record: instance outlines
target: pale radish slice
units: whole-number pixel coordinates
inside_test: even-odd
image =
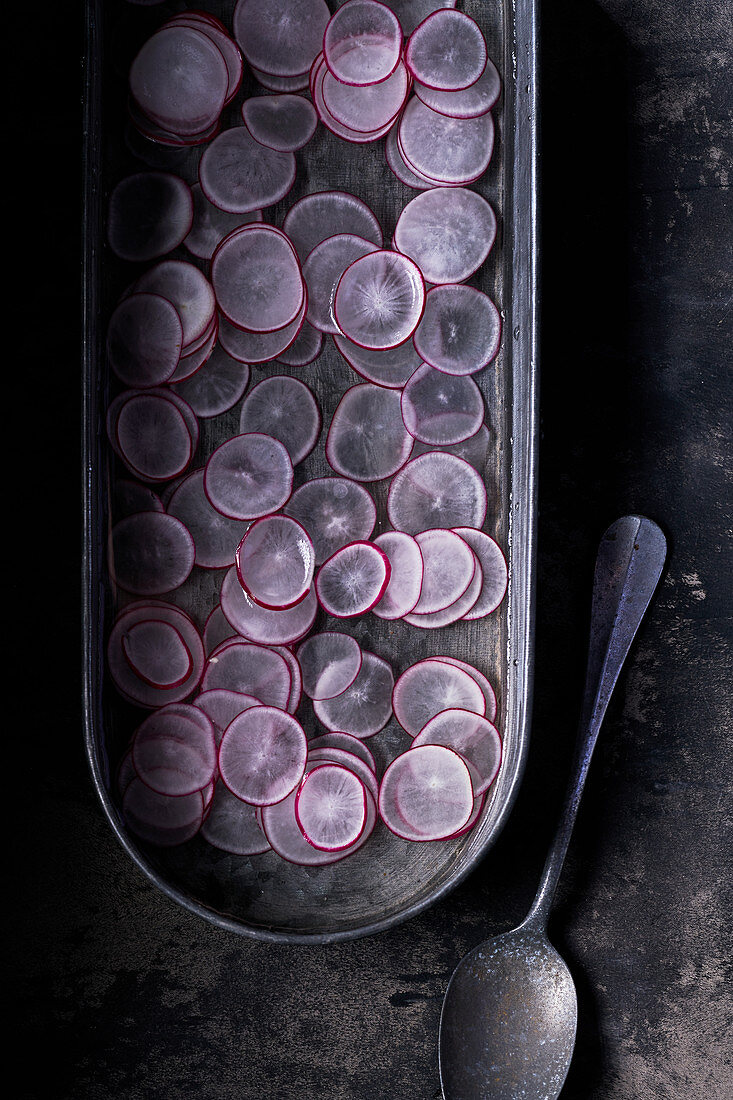
[[[250,67],[253,75],[264,88],[275,93],[293,93],[305,90],[309,87],[309,73],[307,72],[288,77],[276,76],[264,72],[251,65]]]
[[[186,422],[182,414],[172,401],[155,393],[147,392],[130,396],[121,406],[115,422],[115,434],[120,456],[131,471],[144,480],[157,481],[166,481],[181,474],[190,463],[193,453],[192,439]]]
[[[291,346],[302,328],[307,307],[307,295],[305,295],[299,316],[286,327],[273,333],[262,334],[245,332],[232,325],[224,318],[220,318],[219,333],[219,342],[231,356],[241,362],[251,364],[267,362],[279,356]]]
[[[297,75],[307,71],[320,49],[330,14],[325,0],[238,0],[233,17],[234,36],[248,62],[265,73],[284,77]]]
[[[193,667],[193,660],[184,638],[174,625],[159,619],[150,619],[133,624],[122,635],[122,652],[133,672],[143,681],[153,687],[166,689],[178,687],[188,679]]]
[[[157,124],[183,136],[199,132],[217,120],[225,101],[229,85],[228,70],[222,53],[207,35],[190,27],[166,25],[145,42],[132,63],[129,76],[130,91],[139,108]]]
[[[147,115],[131,97],[128,101],[127,108],[130,121],[143,137],[156,144],[175,150],[185,150],[206,144],[218,133],[221,127],[221,120],[218,116],[213,122],[199,131],[185,135],[174,132],[162,126]]]
[[[395,476],[390,487],[387,502],[388,515],[394,528],[413,534],[433,528],[470,526],[480,528],[486,516],[487,504],[486,488],[480,476],[468,462],[446,452],[431,451],[410,460]]]
[[[384,0],[387,6],[394,11],[400,21],[405,37],[409,37],[418,25],[430,14],[441,9],[455,8],[457,0]]]
[[[483,424],[477,433],[461,443],[449,446],[437,448],[432,445],[422,443],[418,440],[415,441],[412,454],[413,458],[430,451],[437,450],[454,455],[466,461],[481,475],[485,471],[488,455],[488,451],[490,440],[489,431],[487,425]]]
[[[219,749],[219,770],[223,781],[233,795],[253,805],[264,806],[279,802],[294,790],[303,776],[307,753],[307,743],[303,729],[294,717],[274,707],[253,707],[234,719],[224,733]]]
[[[232,213],[223,211],[209,201],[199,183],[194,183],[191,189],[194,204],[192,227],[182,243],[192,254],[201,259],[210,260],[219,244],[230,232],[244,224],[262,221],[262,211],[257,209],[244,213]]]
[[[173,797],[156,793],[138,778],[133,778],[125,789],[122,801],[122,815],[126,824],[140,839],[160,847],[172,847],[188,841],[198,833],[201,827],[203,815],[203,800],[199,790],[185,796]]]
[[[461,90],[474,84],[483,73],[487,63],[487,52],[484,37],[477,23],[463,12],[452,10],[442,10],[428,17],[411,35],[405,53],[405,61],[414,78],[427,86],[445,91]]]
[[[273,610],[284,609],[295,606],[306,597],[312,583],[315,569],[315,553],[310,538],[302,525],[287,515],[273,515],[255,521],[248,529],[236,550],[235,563],[240,584],[251,599],[263,607]]]
[[[243,120],[253,137],[262,144],[276,150],[294,152],[304,147],[312,138],[317,125],[317,115],[310,101],[301,96],[288,94],[265,96],[253,96],[246,99],[241,107]]]
[[[489,297],[479,290],[470,286],[449,284],[435,287],[428,292],[423,317],[413,337],[415,348],[427,364],[449,375],[470,375],[484,368],[498,354],[501,334],[501,318],[498,310]]]
[[[281,655],[288,665],[291,676],[291,688],[289,698],[285,709],[291,714],[295,714],[300,704],[302,696],[302,677],[299,664],[295,656],[287,646],[272,645],[270,648]]]
[[[168,502],[167,512],[185,525],[195,544],[195,564],[206,569],[217,569],[227,567],[234,563],[237,548],[248,526],[245,521],[229,519],[212,506],[204,490],[204,469],[192,471],[177,487]]]
[[[278,361],[288,366],[297,367],[305,366],[315,361],[320,354],[323,346],[323,334],[305,321],[298,335],[288,348],[278,354]]]
[[[252,695],[235,690],[220,688],[203,689],[193,700],[193,704],[205,713],[213,725],[216,744],[220,744],[224,731],[235,717],[254,706],[263,706],[262,700]]]
[[[249,366],[234,359],[220,346],[215,346],[205,364],[191,377],[175,385],[175,392],[187,401],[197,416],[206,419],[215,417],[229,410],[241,399],[248,385],[250,376]]]
[[[427,658],[427,660],[434,660],[453,665],[468,673],[480,687],[486,702],[485,716],[491,723],[495,722],[497,711],[497,701],[495,692],[487,677],[473,666],[466,662],[456,658],[441,655]]]
[[[188,184],[176,175],[163,172],[142,172],[125,178],[113,189],[109,202],[107,225],[107,236],[111,249],[124,260],[139,262],[151,261],[166,254],[181,244],[191,228],[193,217],[193,198]]]
[[[255,140],[244,125],[225,131],[213,139],[202,156],[199,167],[199,180],[204,193],[211,203],[227,212],[248,213],[274,204],[287,194],[295,180],[296,168],[294,153],[269,149]]]
[[[412,611],[420,596],[423,580],[423,559],[419,544],[412,536],[403,532],[392,531],[381,534],[373,541],[386,554],[390,562],[390,578],[382,598],[371,610],[380,618],[390,620],[399,618]]]
[[[338,234],[319,243],[309,254],[303,266],[303,277],[307,285],[308,297],[307,321],[321,332],[334,334],[340,332],[333,311],[334,299],[338,283],[345,270],[357,259],[377,250],[376,246],[363,238],[350,234]]]
[[[462,618],[473,608],[479,597],[483,582],[481,566],[477,556],[471,551],[474,561],[474,571],[472,579],[466,591],[455,601],[446,607],[436,611],[422,614],[414,613],[407,614],[404,618],[408,624],[424,629],[436,629],[450,625]]]
[[[402,391],[401,414],[406,428],[414,438],[433,445],[450,445],[465,441],[477,432],[483,423],[485,410],[480,390],[471,377],[464,375],[449,375],[424,363],[410,378]]]
[[[360,739],[367,738],[379,732],[388,722],[392,714],[392,694],[394,686],[394,679],[390,665],[383,659],[368,651],[364,651],[361,669],[351,686],[333,699],[314,701],[313,708],[317,718],[328,730],[348,733]]]
[[[485,716],[486,701],[480,687],[472,677],[462,668],[442,662],[438,659],[425,659],[411,666],[399,677],[395,685],[392,702],[396,719],[410,736],[416,736],[429,720],[442,711],[449,709],[463,709]]]
[[[424,745],[442,745],[452,749],[460,755],[469,767],[475,797],[486,792],[497,776],[502,758],[502,746],[501,739],[494,725],[487,719],[465,710],[449,709],[429,720],[413,741],[413,747]]]
[[[206,655],[209,655],[224,641],[238,636],[222,612],[220,604],[217,604],[210,613],[204,626],[203,638]]]
[[[123,478],[115,480],[114,489],[114,514],[118,519],[137,512],[148,511],[164,512],[166,508],[159,496],[148,486],[143,485],[138,482]]]
[[[483,575],[483,584],[479,598],[472,608],[464,617],[470,621],[482,618],[494,611],[501,604],[507,588],[508,578],[508,567],[503,553],[496,542],[484,532],[469,528],[459,527],[454,530],[469,544],[480,561]]]
[[[168,514],[155,512],[142,512],[121,519],[112,529],[110,538],[109,568],[113,581],[126,591],[138,595],[159,595],[176,589],[188,578],[194,565],[195,553],[193,540],[184,524]]]
[[[396,15],[386,6],[373,0],[348,0],[331,18],[326,28],[323,40],[324,57],[332,75],[344,84],[359,85],[372,85],[386,80],[399,64],[402,45],[402,30]]]
[[[398,137],[399,129],[399,119],[389,131],[385,145],[385,157],[390,168],[399,181],[408,186],[418,190],[427,190],[436,186],[436,183],[417,173],[405,160],[400,149]]]
[[[235,855],[246,856],[259,855],[271,849],[259,823],[256,808],[234,796],[221,782],[217,784],[210,810],[201,826],[201,836],[210,844],[218,849]]]
[[[186,400],[168,386],[153,388],[145,392],[164,397],[173,403],[180,412],[186,423],[191,439],[193,452],[195,455],[199,440],[199,426],[197,417],[193,410]]]
[[[397,222],[394,239],[395,247],[417,263],[426,280],[434,284],[459,283],[470,277],[482,264],[491,250],[496,234],[496,218],[490,205],[483,197],[462,187],[448,188],[441,187],[426,191],[411,200],[403,210]]]
[[[322,700],[336,697],[352,685],[362,666],[362,652],[358,641],[350,635],[334,631],[328,631],[312,635],[301,644],[297,651],[297,659],[301,669],[304,693],[313,700]]]
[[[401,152],[406,162],[414,171],[439,183],[461,185],[477,180],[485,171],[491,159],[494,140],[494,125],[491,113],[468,119],[459,119],[439,114],[428,107],[418,97],[412,97],[403,114],[398,128],[398,140]]]
[[[376,506],[368,490],[350,479],[333,477],[315,479],[305,483],[296,490],[283,510],[302,524],[310,536],[316,555],[316,564],[320,565],[336,551],[351,542],[369,539],[376,522]]]
[[[409,76],[401,60],[392,74],[382,82],[365,87],[344,84],[329,72],[323,74],[322,93],[324,102],[332,116],[343,125],[359,133],[374,132],[393,122],[406,102],[409,88]]]
[[[213,724],[204,713],[187,704],[173,704],[174,710],[166,706],[147,717],[135,731],[132,743],[132,759],[138,777],[153,790],[160,794],[182,796],[202,789],[210,783],[216,767],[216,749]]]
[[[284,610],[268,610],[255,603],[243,590],[233,567],[227,574],[222,584],[221,595],[221,610],[235,630],[246,639],[268,645],[288,645],[298,641],[308,633],[314,623],[318,607],[314,587],[310,590],[306,598],[292,608]]]
[[[180,357],[183,335],[181,322],[175,307],[159,294],[134,294],[120,302],[112,314],[107,332],[107,351],[110,364],[116,375],[125,385],[137,388],[161,385],[169,379],[175,370]]]
[[[323,749],[328,750],[332,749],[347,753],[360,759],[372,773],[376,774],[376,763],[373,755],[367,745],[362,741],[350,734],[336,731],[331,731],[312,738],[308,741],[309,757],[314,756],[317,751]],[[359,773],[360,777],[364,780],[364,776]],[[375,800],[379,796],[375,794]]]
[[[240,87],[242,80],[244,67],[241,53],[237,45],[230,36],[225,26],[217,19],[211,17],[206,13],[193,12],[184,12],[167,21],[166,26],[187,25],[199,30],[206,34],[219,49],[223,57],[227,68],[228,82],[224,105],[228,104],[233,99]]]
[[[263,705],[285,709],[290,695],[291,679],[289,667],[282,656],[265,646],[238,639],[233,639],[222,643],[208,658],[201,684],[202,690],[225,689],[256,697]]]
[[[135,292],[157,293],[168,299],[175,307],[183,325],[183,342],[182,355],[194,350],[196,342],[208,336],[215,311],[215,300],[213,290],[208,280],[192,263],[179,260],[163,260],[139,277],[135,285]]]
[[[425,614],[442,610],[454,603],[468,588],[474,576],[476,565],[475,556],[466,542],[450,530],[433,529],[418,533],[415,539],[419,547],[423,563],[422,585],[419,598],[412,610],[417,614]]]
[[[355,144],[366,144],[374,142],[386,134],[392,124],[390,119],[384,125],[375,130],[366,131],[353,129],[338,120],[329,109],[324,96],[324,82],[329,73],[322,56],[315,67],[311,77],[311,94],[320,120],[326,128],[338,137]]]
[[[497,69],[491,60],[487,59],[486,67],[477,81],[467,88],[459,90],[441,90],[429,87],[416,79],[412,85],[416,95],[431,109],[442,114],[458,118],[473,118],[484,114],[492,108],[498,99],[501,89],[501,82]]]
[[[365,787],[357,775],[340,765],[327,762],[308,770],[296,793],[295,804],[296,820],[306,840],[317,849],[328,851],[341,851],[356,843],[366,824],[367,799]]]
[[[329,463],[337,473],[358,481],[377,481],[390,477],[400,469],[409,458],[412,448],[412,438],[403,421],[399,391],[363,382],[346,391],[333,415],[326,443],[326,456]]]
[[[379,222],[368,206],[360,199],[349,193],[337,190],[310,193],[295,202],[288,211],[283,222],[283,229],[292,243],[301,261],[305,261],[312,249],[328,238],[341,234],[352,234],[373,243],[377,248],[381,248],[383,240]]]
[[[321,427],[321,414],[316,400],[308,386],[297,379],[284,375],[272,375],[256,384],[242,403],[240,418],[240,433],[261,433],[276,439],[284,445],[294,466],[310,454],[317,442]]]
[[[472,814],[474,803],[474,794],[468,767],[457,753],[443,745],[423,745],[406,751],[393,760],[385,772],[380,788],[379,809],[382,819],[391,832],[405,839],[416,841],[433,841],[447,838],[463,828]]]
[[[216,343],[218,332],[218,321],[215,315],[210,332],[201,347],[181,357],[175,370],[168,380],[168,386],[187,380],[195,375],[209,359]]]
[[[265,224],[251,223],[233,231],[218,246],[211,263],[211,281],[219,308],[231,323],[250,332],[273,332],[281,330],[296,318],[303,302],[304,290],[300,267],[292,245],[281,231]]]
[[[188,431],[192,453],[195,452],[199,436],[198,421],[190,406],[181,398],[167,387],[152,387],[144,390],[127,390],[117,396],[108,407],[106,419],[107,434],[112,448],[119,457],[123,457],[117,435],[117,423],[121,411],[130,399],[142,396],[154,396],[173,404],[182,416]],[[158,455],[155,460],[164,463],[169,461],[168,456]]]
[[[365,379],[377,385],[392,389],[401,389],[408,379],[421,364],[421,360],[410,341],[391,349],[369,349],[363,348],[339,334],[334,334],[334,341],[338,349],[352,368]]]
[[[193,692],[199,683],[204,668],[204,648],[197,629],[187,614],[175,606],[158,601],[150,601],[126,607],[118,616],[113,626],[107,646],[107,661],[111,676],[117,688],[126,699],[139,706],[154,708],[183,700]],[[124,636],[138,624],[152,619],[167,622],[179,632],[192,659],[192,669],[186,681],[173,688],[154,688],[139,677],[132,669],[123,652]]]
[[[367,791],[367,815],[365,825],[360,837],[351,847],[335,852],[328,852],[315,848],[305,839],[295,816],[295,803],[296,793],[292,792],[288,797],[278,804],[263,807],[261,814],[262,827],[274,851],[282,858],[288,862],[303,866],[323,866],[344,859],[362,847],[373,831],[377,818],[375,801]]]
[[[380,250],[355,261],[344,273],[339,282],[334,301],[334,313],[339,327],[346,337],[363,347],[376,348],[394,347],[409,339],[419,323],[424,308],[425,286],[419,267],[405,255],[384,250]]]
[[[381,599],[388,582],[391,568],[387,557],[375,544],[368,542],[355,542],[339,550],[321,566],[315,581],[316,592],[321,605],[328,614],[341,618],[353,617],[369,610]]]
[[[255,519],[277,511],[289,498],[292,490],[293,468],[286,448],[276,439],[260,433],[247,433],[225,440],[210,457],[205,468],[204,483],[205,492],[212,505],[225,516],[236,519]]]
[[[210,344],[212,336],[215,337],[218,324],[216,312],[214,311],[210,316],[208,322],[202,332],[194,339],[188,343],[183,345],[182,350],[181,360],[172,377],[178,379],[179,371],[184,368],[184,361],[191,361],[201,349]],[[187,375],[194,372],[185,367],[185,374]]]
[[[309,742],[309,748],[306,771],[317,765],[327,762],[345,767],[358,776],[366,789],[372,796],[376,803],[378,799],[379,787],[375,772],[355,751],[324,747],[320,748],[311,747],[313,742]],[[359,746],[366,747],[356,738],[351,738],[353,742]]]

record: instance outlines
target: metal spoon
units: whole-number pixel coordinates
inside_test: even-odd
[[[546,938],[547,919],[564,861],[594,746],[612,692],[632,641],[660,577],[666,553],[666,541],[660,529],[646,517],[626,516],[614,522],[601,539],[595,570],[588,665],[575,761],[560,823],[545,864],[538,892],[528,916],[517,929],[481,943],[459,963],[448,985],[442,1009],[439,1039],[440,1078],[445,1100],[556,1100],[565,1080],[574,1048],[577,1018],[577,994],[568,967]]]

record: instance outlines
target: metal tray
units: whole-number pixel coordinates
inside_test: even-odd
[[[105,642],[115,611],[115,596],[106,571],[105,550],[111,515],[110,485],[115,474],[105,440],[104,411],[114,385],[107,372],[103,350],[107,317],[137,269],[116,260],[105,244],[104,221],[108,193],[122,176],[145,167],[130,151],[125,139],[126,70],[137,48],[159,24],[184,4],[141,6],[119,0],[86,0],[87,26],[85,142],[83,403],[84,423],[84,697],[86,746],[95,788],[113,830],[134,862],[166,895],[219,926],[263,940],[297,943],[335,942],[377,932],[413,916],[449,892],[476,866],[504,825],[520,782],[527,750],[532,678],[537,444],[537,24],[535,0],[492,2],[466,0],[458,5],[480,23],[502,78],[503,93],[494,111],[497,133],[495,152],[487,173],[474,187],[488,198],[498,215],[499,231],[494,249],[474,281],[494,299],[503,314],[502,350],[494,364],[476,376],[486,403],[490,442],[485,474],[490,503],[485,527],[508,553],[509,589],[501,609],[488,618],[435,631],[422,631],[367,615],[354,623],[361,644],[391,661],[396,675],[424,656],[443,653],[468,660],[490,677],[500,699],[497,723],[504,740],[504,760],[478,825],[460,840],[418,845],[400,841],[380,825],[363,849],[347,860],[318,869],[288,865],[272,852],[248,859],[219,852],[198,838],[180,847],[163,851],[143,844],[126,832],[114,786],[115,770],[135,725],[146,714],[120,702],[104,671]],[[389,242],[400,208],[417,193],[395,180],[382,157],[382,142],[360,147],[348,144],[319,128],[317,137],[300,155],[296,189],[283,204],[267,210],[265,219],[279,225],[287,204],[302,193],[333,187],[352,191],[373,206]],[[333,411],[341,392],[355,381],[332,346],[307,373],[326,417]],[[215,601],[219,577],[197,569],[184,587],[167,598],[189,610],[200,625]],[[201,465],[216,444],[238,424],[238,409],[214,421],[202,421],[202,441],[194,465]],[[409,737],[393,722],[369,742],[382,768],[391,754],[409,746]],[[301,479],[328,474],[322,440],[305,464]],[[230,23],[234,0],[200,4]],[[178,170],[190,178],[195,171],[195,154],[183,153]],[[308,733],[315,728],[310,708],[304,704],[298,714]],[[373,487],[383,527],[385,488]],[[252,369],[253,382],[273,371],[272,365]]]

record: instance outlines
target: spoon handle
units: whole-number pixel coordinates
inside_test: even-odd
[[[524,923],[546,924],[568,847],[591,758],[606,709],[626,656],[661,575],[666,553],[666,540],[660,528],[647,518],[632,515],[620,518],[608,528],[601,540],[595,567],[589,652],[583,701],[574,764],[559,825],[545,864],[537,896]]]

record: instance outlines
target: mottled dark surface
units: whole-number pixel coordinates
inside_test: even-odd
[[[56,400],[44,403],[41,445],[54,491],[38,505],[33,529],[43,540],[43,638],[61,640],[61,652],[42,651],[59,684],[24,697],[24,728],[35,781],[7,844],[23,865],[9,943],[18,983],[11,1002],[33,1049],[15,1096],[60,1100],[261,1100],[435,1100],[439,1095],[436,1038],[442,992],[458,959],[487,935],[508,929],[524,916],[534,892],[567,772],[581,690],[593,559],[598,538],[609,522],[626,511],[644,512],[663,526],[671,542],[668,570],[630,656],[599,743],[550,931],[579,987],[578,1045],[562,1100],[725,1100],[733,1094],[730,963],[731,862],[730,551],[731,295],[729,175],[731,168],[731,10],[727,0],[557,0],[543,6],[543,242],[544,300],[536,697],[532,749],[520,799],[498,844],[475,874],[451,897],[401,928],[361,942],[328,948],[272,947],[224,934],[173,905],[146,882],[118,846],[95,801],[83,756],[78,682],[77,471],[75,215],[54,189],[38,188],[43,227],[54,236],[54,258],[33,273],[41,293],[26,303],[33,335],[22,365],[52,386]],[[70,14],[63,5],[50,6],[40,43],[53,126],[42,134],[44,156],[60,159],[73,178],[77,102],[53,102],[56,78],[73,84],[76,53],[55,49]],[[23,129],[20,156],[38,143],[38,133]]]

